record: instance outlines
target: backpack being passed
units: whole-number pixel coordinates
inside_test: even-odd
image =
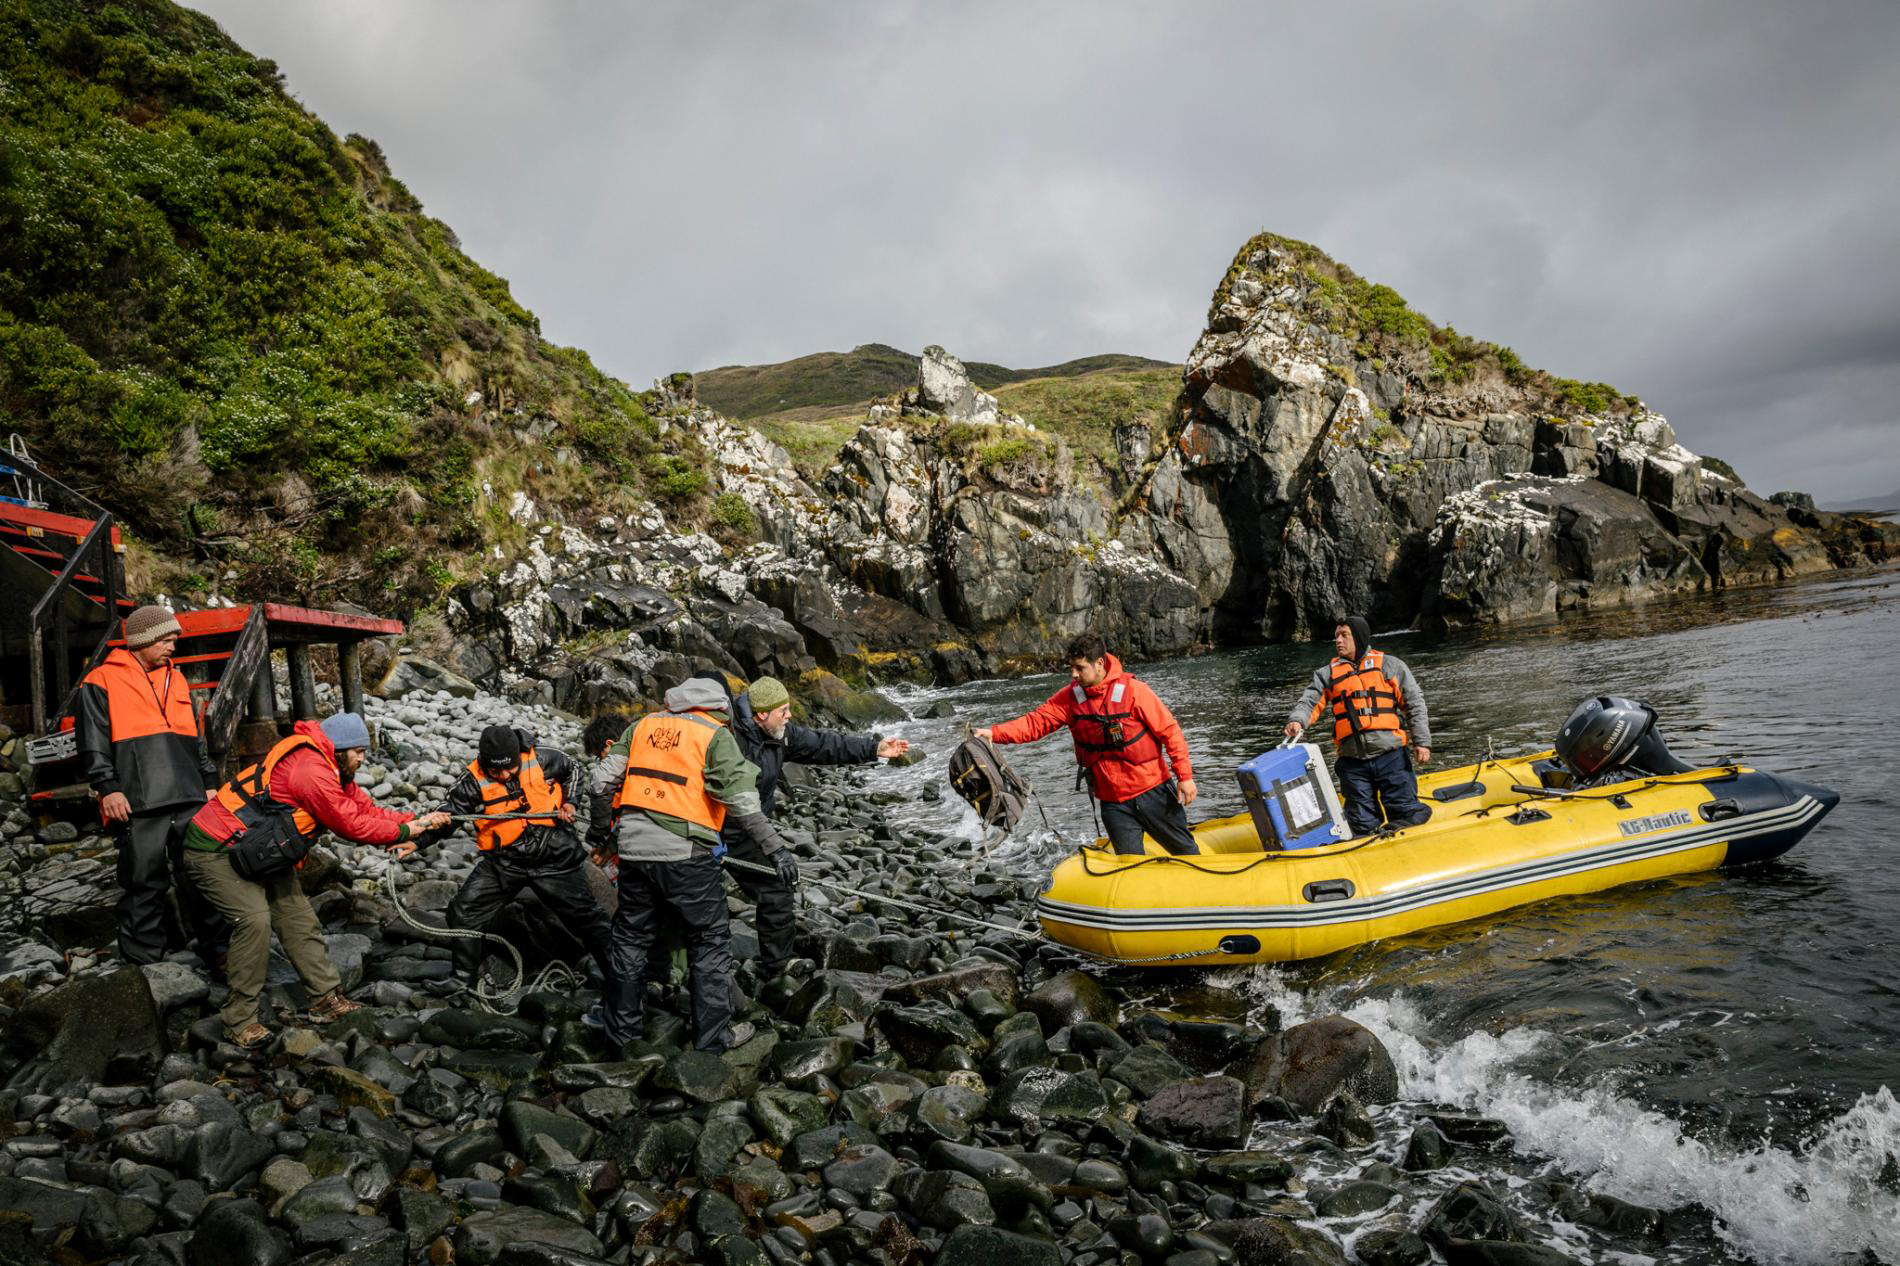
[[[1004,762],[990,742],[972,735],[964,740],[949,757],[949,779],[954,790],[974,808],[986,826],[1000,826],[1005,833],[1013,828],[1028,806],[1031,790],[1029,784]]]

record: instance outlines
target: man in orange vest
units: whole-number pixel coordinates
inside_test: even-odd
[[[167,902],[168,890],[176,879],[178,900],[199,954],[214,972],[220,970],[229,931],[217,913],[186,879],[180,851],[186,826],[218,786],[215,768],[205,751],[185,674],[171,663],[181,628],[169,610],[148,604],[126,617],[124,642],[82,680],[75,707],[76,744],[89,782],[99,798],[101,815],[118,842],[117,877],[121,892],[117,907],[119,956],[128,964],[152,964],[184,944]]]
[[[628,729],[596,766],[592,807],[595,820],[612,820],[611,836],[619,855],[619,902],[612,926],[613,979],[605,997],[605,1028],[609,1040],[619,1045],[641,1037],[647,965],[662,911],[673,911],[685,927],[695,1046],[702,1050],[725,1051],[751,1037],[752,1024],[732,1024],[734,970],[722,869],[720,832],[730,822],[776,864],[788,884],[797,878],[790,850],[761,810],[757,766],[745,758],[730,728],[731,701],[720,683],[695,677],[667,691],[664,710],[649,715]]]
[[[534,814],[534,819],[490,818],[472,823],[480,859],[446,909],[449,927],[477,930],[488,928],[525,889],[533,892],[592,955],[605,981],[611,977],[609,917],[589,888],[582,868],[588,856],[570,825],[575,820],[575,766],[563,751],[537,746],[535,735],[498,723],[482,730],[476,754],[439,809],[456,816]],[[458,937],[452,944],[458,977],[472,984],[482,960],[483,940]]]
[[[316,837],[326,830],[356,843],[383,846],[399,859],[414,851],[414,835],[445,824],[439,813],[418,818],[377,806],[354,779],[370,741],[366,724],[356,713],[337,713],[320,723],[303,720],[258,763],[243,770],[216,792],[191,821],[184,840],[186,864],[195,883],[234,925],[228,971],[230,991],[220,1011],[228,1039],[245,1051],[265,1047],[273,1033],[259,1021],[259,997],[265,985],[273,930],[311,995],[311,1019],[326,1023],[360,1008],[344,994],[317,919],[296,874]]]
[[[1426,699],[1408,667],[1396,657],[1370,648],[1370,624],[1361,616],[1347,616],[1335,627],[1335,659],[1315,672],[1283,729],[1290,741],[1327,712],[1333,714],[1338,776],[1346,815],[1355,835],[1369,835],[1384,827],[1399,829],[1429,821],[1431,811],[1418,800],[1416,775],[1405,751],[1409,745],[1419,766],[1429,763],[1431,736]]]
[[[1066,650],[1072,680],[1044,703],[1021,717],[973,731],[976,736],[998,744],[1034,742],[1066,726],[1070,729],[1077,760],[1087,776],[1089,789],[1100,808],[1103,827],[1117,853],[1140,854],[1145,833],[1175,855],[1197,854],[1199,849],[1184,811],[1198,796],[1184,736],[1172,713],[1146,684],[1127,673],[1099,635],[1086,634],[1073,638]]]

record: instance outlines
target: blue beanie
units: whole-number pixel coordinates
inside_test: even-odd
[[[361,716],[355,713],[341,712],[324,719],[319,727],[338,752],[354,748],[367,748],[370,742],[367,727]]]

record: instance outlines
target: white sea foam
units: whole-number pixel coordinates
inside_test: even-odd
[[[1872,1254],[1881,1260],[1900,1260],[1900,1197],[1891,1168],[1900,1156],[1900,1102],[1887,1086],[1863,1097],[1796,1151],[1767,1141],[1751,1149],[1726,1148],[1689,1137],[1674,1120],[1603,1088],[1551,1086],[1520,1070],[1518,1064],[1552,1038],[1531,1028],[1472,1033],[1443,1045],[1420,1008],[1405,998],[1333,998],[1308,995],[1290,986],[1278,970],[1224,973],[1229,987],[1243,985],[1254,998],[1277,1007],[1287,1025],[1337,1010],[1378,1035],[1396,1062],[1404,1099],[1452,1105],[1501,1120],[1510,1128],[1521,1150],[1549,1158],[1602,1194],[1659,1208],[1699,1204],[1714,1214],[1720,1233],[1734,1250],[1760,1262],[1836,1266]]]

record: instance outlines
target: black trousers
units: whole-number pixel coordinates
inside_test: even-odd
[[[1372,834],[1386,824],[1396,829],[1421,824],[1430,818],[1430,810],[1418,800],[1416,777],[1404,748],[1397,748],[1368,759],[1340,757],[1336,765],[1344,809],[1350,826],[1356,836]]]
[[[612,923],[612,977],[606,993],[606,1034],[611,1043],[622,1044],[642,1036],[647,968],[663,909],[677,913],[685,929],[695,1046],[702,1050],[723,1051],[734,1008],[732,978],[734,970],[722,868],[708,853],[696,851],[690,859],[668,862],[620,861],[618,909]]]
[[[185,872],[182,856],[182,841],[190,821],[204,805],[202,801],[134,814],[118,831],[117,881],[121,890],[117,906],[119,956],[128,964],[156,963],[168,953],[186,947],[187,936],[206,963],[215,967],[229,944],[230,927]],[[167,897],[175,886],[181,921]]]
[[[445,911],[449,927],[485,931],[525,889],[531,890],[582,944],[599,966],[605,981],[612,978],[610,954],[611,925],[607,913],[595,899],[579,863],[556,867],[517,866],[484,854]],[[451,946],[456,970],[464,979],[472,979],[482,961],[485,941],[473,938],[456,938]]]
[[[777,976],[793,956],[793,944],[796,927],[794,891],[778,875],[772,861],[755,842],[737,831],[725,836],[729,854],[738,860],[767,868],[769,874],[738,867],[731,868],[731,875],[755,907],[754,923],[759,945],[755,976],[761,981]]]
[[[1105,831],[1118,854],[1141,854],[1144,850],[1143,833],[1154,837],[1169,852],[1177,855],[1196,854],[1200,851],[1187,822],[1185,806],[1180,802],[1172,782],[1165,782],[1125,802],[1100,802],[1100,810]]]

